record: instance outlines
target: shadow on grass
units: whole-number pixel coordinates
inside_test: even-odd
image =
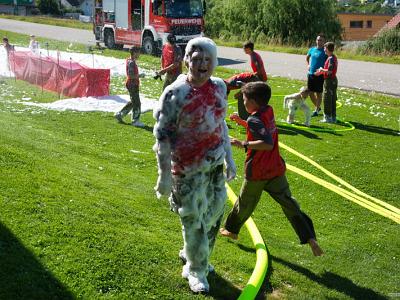
[[[356,122],[351,121],[351,125],[352,123],[356,129],[361,130],[367,131],[373,133],[382,134],[384,135],[399,136],[400,130],[398,131],[392,129],[379,127],[371,125],[367,125]]]
[[[237,246],[242,250],[249,253],[254,253],[254,254],[256,253],[256,249],[253,247],[249,247],[245,245],[238,243]]]
[[[221,66],[233,65],[237,64],[241,64],[245,62],[245,60],[235,59],[234,60],[225,58],[218,57],[218,65]]]
[[[279,132],[280,135],[284,134],[285,135],[296,135],[300,134],[308,138],[312,139],[323,140],[319,136],[310,131],[297,128],[289,128],[285,126],[276,125],[278,126]]]
[[[385,296],[371,289],[364,287],[358,285],[354,283],[349,279],[333,273],[331,272],[326,272],[321,275],[317,275],[309,270],[303,267],[284,260],[277,257],[271,256],[273,261],[281,264],[286,266],[295,271],[302,274],[315,282],[328,288],[339,292],[348,296],[353,299],[372,299],[377,300],[390,299]]]
[[[145,130],[151,133],[153,133],[153,131],[154,127],[152,126],[145,125],[144,127],[138,127],[132,126],[132,124],[130,123],[125,122],[121,123],[118,123],[118,125],[122,125],[129,126],[133,128],[135,128],[141,130]]]
[[[0,299],[74,299],[73,294],[59,281],[55,278],[53,274],[42,265],[29,250],[27,250],[17,238],[0,222]]]
[[[226,280],[222,277],[218,275],[219,274],[215,272],[209,274],[208,279],[210,286],[210,291],[208,295],[215,299],[233,300],[238,298],[242,292],[239,288],[235,286],[230,282]]]

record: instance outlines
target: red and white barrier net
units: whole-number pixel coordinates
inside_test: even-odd
[[[104,96],[109,95],[110,79],[110,69],[96,69],[87,67],[71,60],[67,61],[51,57],[33,54],[31,51],[11,51],[9,54],[9,65],[16,78],[40,86],[44,89],[56,92],[60,94],[72,97]]]

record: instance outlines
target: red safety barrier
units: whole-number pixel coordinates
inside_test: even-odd
[[[92,69],[72,61],[65,61],[50,57],[36,55],[30,52],[20,51],[11,51],[9,56],[10,66],[17,79],[23,80],[36,85],[40,86],[44,89],[57,92],[61,94],[73,97],[102,96],[109,95],[110,77],[110,69]]]

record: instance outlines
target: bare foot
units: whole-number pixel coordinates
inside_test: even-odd
[[[310,246],[314,256],[322,256],[324,252],[323,251],[319,246],[316,240],[314,239],[309,239],[308,243],[309,243]]]
[[[220,228],[220,234],[226,237],[230,238],[234,240],[237,240],[238,238],[238,234],[233,233],[229,231],[224,228]]]

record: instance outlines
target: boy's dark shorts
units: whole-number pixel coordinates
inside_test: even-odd
[[[323,88],[324,78],[322,75],[318,76],[312,75],[313,74],[308,74],[308,79],[307,84],[308,88],[310,91],[318,93],[322,93],[323,92]]]

